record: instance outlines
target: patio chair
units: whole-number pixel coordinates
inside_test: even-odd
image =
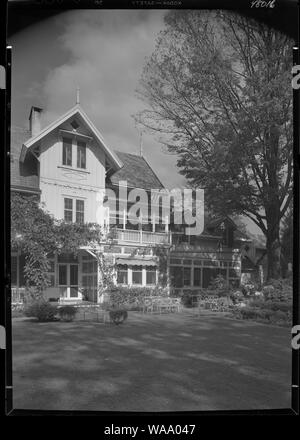
[[[173,312],[180,312],[182,309],[181,299],[179,298],[169,298],[170,302],[170,311]]]
[[[171,302],[170,304],[169,298],[159,298],[157,301],[156,305],[159,312],[159,313],[166,312],[170,312],[171,310]]]
[[[147,313],[148,312],[153,313],[154,309],[154,307],[153,300],[150,298],[145,298],[143,303],[143,307],[142,309],[143,313]]]

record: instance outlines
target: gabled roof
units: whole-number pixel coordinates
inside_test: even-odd
[[[11,185],[19,187],[29,188],[39,190],[39,185],[37,171],[37,158],[31,154],[26,154],[24,163],[19,161],[23,144],[27,145],[32,138],[29,131],[23,128],[11,126],[11,152],[12,156],[11,169]],[[111,184],[118,184],[119,181],[126,180],[129,187],[135,188],[156,189],[162,189],[163,185],[158,178],[148,163],[143,157],[128,153],[114,151],[114,154],[123,165],[121,169],[114,173],[110,178]]]
[[[53,122],[43,129],[36,135],[32,137],[23,143],[23,147],[20,158],[21,162],[24,161],[27,151],[41,139],[70,118],[76,115],[82,118],[82,119],[89,128],[98,142],[103,148],[105,152],[109,158],[112,164],[114,169],[118,170],[122,167],[122,163],[113,151],[109,149],[104,140],[101,134],[95,126],[82,109],[78,103],[71,109],[55,121]]]
[[[110,182],[114,185],[118,184],[119,181],[126,180],[127,182],[127,186],[132,188],[155,189],[163,189],[164,187],[159,179],[143,156],[127,153],[117,151],[116,153],[117,155],[123,163],[123,167],[115,173],[110,177]]]

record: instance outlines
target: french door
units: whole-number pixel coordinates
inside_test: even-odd
[[[74,299],[79,298],[78,274],[78,264],[63,263],[58,265],[58,270],[59,274],[58,279],[59,288],[61,297],[69,299]]]

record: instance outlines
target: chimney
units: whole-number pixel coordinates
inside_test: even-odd
[[[34,136],[41,131],[41,115],[42,109],[38,107],[32,105],[29,118],[29,127],[31,134],[31,136]]]

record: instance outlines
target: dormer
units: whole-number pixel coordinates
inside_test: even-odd
[[[36,107],[32,107],[29,120],[32,137],[23,144],[19,161],[24,162],[26,154],[30,151],[38,157],[39,153],[39,143],[48,136],[58,132],[62,142],[65,142],[66,146],[62,148],[62,166],[70,166],[75,169],[83,169],[86,167],[85,156],[85,148],[88,143],[93,142],[96,146],[102,150],[105,155],[106,166],[115,172],[119,170],[123,165],[118,157],[106,144],[101,134],[90,120],[82,109],[78,103],[73,108],[45,128],[41,130],[41,115],[42,109]],[[68,144],[72,144],[72,149],[67,146]]]

